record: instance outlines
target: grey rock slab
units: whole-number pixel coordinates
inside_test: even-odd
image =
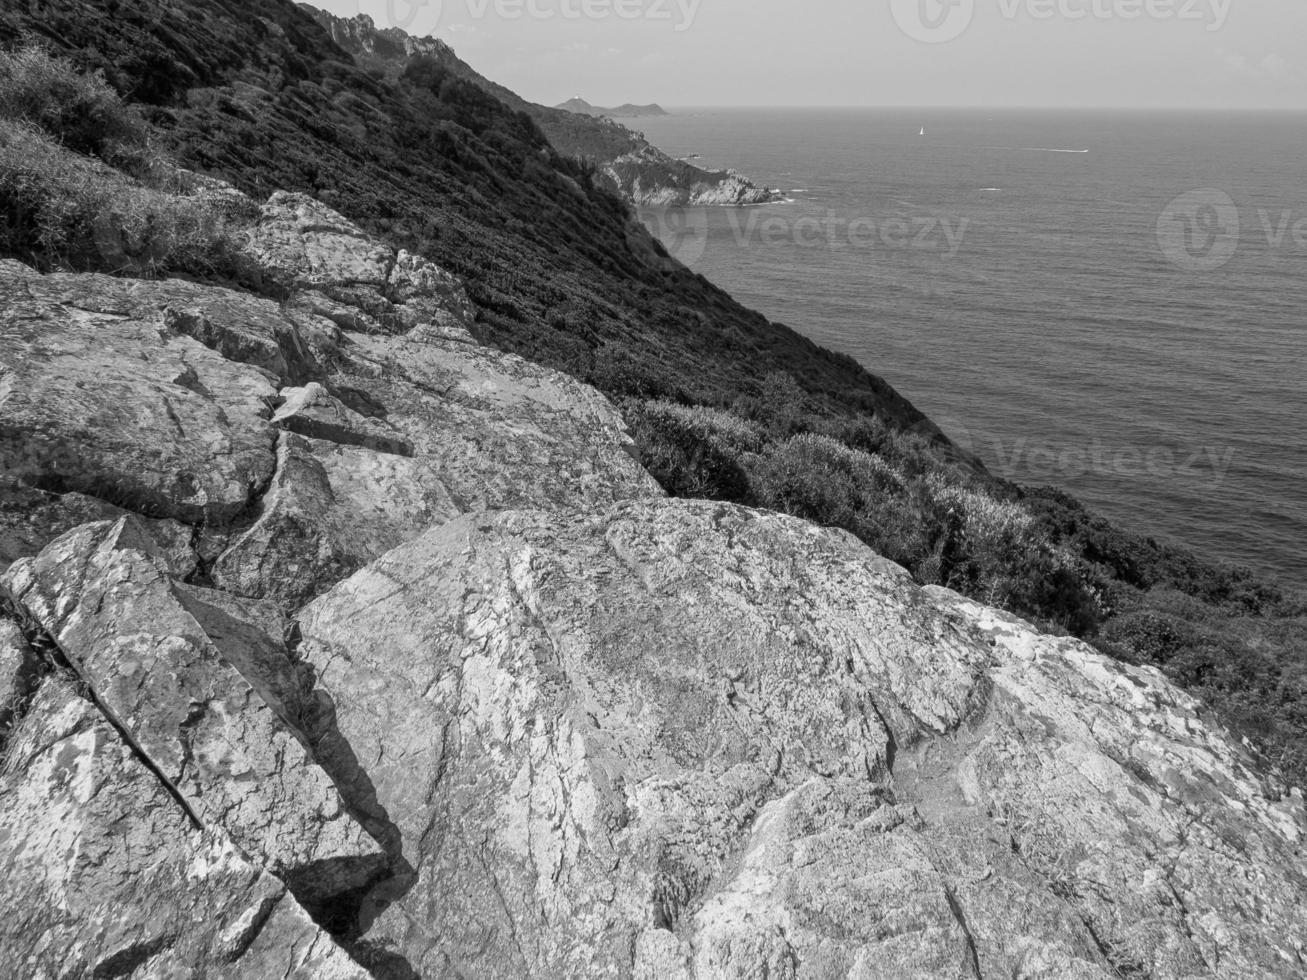
[[[259,219],[249,234],[246,250],[258,267],[275,280],[295,286],[386,286],[396,258],[396,254],[329,207],[303,194],[278,192],[262,207]]]
[[[389,426],[355,412],[330,395],[322,385],[312,382],[304,387],[283,389],[280,394],[282,401],[271,420],[274,425],[309,438],[362,447],[376,452],[405,456],[414,455],[411,446]]]
[[[276,878],[256,865],[219,830],[199,831],[171,795],[91,703],[79,697],[68,682],[53,677],[44,683],[0,768],[0,862],[6,883],[0,891],[0,974],[12,978],[101,977],[232,980],[367,980],[368,976],[308,915]]]
[[[100,499],[75,492],[59,493],[36,489],[0,475],[0,574],[17,559],[36,555],[53,540],[83,524],[122,518],[131,512]],[[171,574],[180,580],[196,572],[197,557],[192,547],[194,529],[175,520],[137,517],[140,525],[152,538],[167,561]]]
[[[620,413],[604,396],[588,385],[510,354],[457,342],[351,335],[351,382],[389,409],[387,421],[407,437],[416,458],[428,460],[452,496],[470,509],[525,507],[594,507],[625,499],[659,496],[664,492],[635,459],[634,448]]]
[[[301,655],[314,665],[338,725],[317,747],[329,759],[334,738],[345,738],[375,787],[379,804],[399,828],[419,881],[380,915],[375,932],[394,940],[418,969],[438,975],[623,975],[632,969],[632,950],[647,929],[671,929],[722,873],[766,804],[816,777],[870,801],[887,768],[892,745],[955,728],[974,708],[986,656],[925,610],[878,598],[906,575],[848,537],[732,508],[652,501],[626,504],[594,516],[513,513],[463,517],[390,553],[311,605],[301,617]]]
[[[287,609],[296,609],[374,559],[431,526],[439,525],[461,512],[427,462],[361,447],[305,439],[286,432],[278,445],[278,467],[254,523],[230,541],[212,566],[212,578],[221,588],[241,595],[274,599]]]
[[[620,413],[593,388],[513,356],[454,341],[426,341],[348,333],[347,364],[323,386],[287,390],[272,423],[286,429],[278,445],[276,473],[259,502],[255,520],[220,548],[211,574],[220,587],[243,595],[275,598],[288,610],[296,609],[369,562],[427,530],[468,511],[511,507],[590,508],[623,499],[662,496],[662,490],[637,461]]]
[[[188,523],[230,521],[246,509],[272,474],[274,431],[266,419],[276,391],[264,371],[231,362],[191,338],[171,334],[159,321],[62,305],[29,288],[33,279],[0,275],[0,469],[8,479],[43,490],[84,493],[154,518],[173,518]]]
[[[41,673],[41,666],[36,655],[29,646],[19,624],[0,613],[0,748],[5,744],[15,719],[20,717]]]
[[[305,901],[323,901],[378,880],[390,866],[381,846],[353,819],[331,780],[305,748],[284,705],[280,712],[259,694],[294,690],[276,680],[289,668],[275,657],[245,675],[237,668],[269,653],[249,639],[260,632],[249,623],[239,637],[228,624],[215,631],[230,645],[230,661],[190,609],[209,622],[224,608],[218,596],[206,604],[193,588],[177,593],[162,561],[150,553],[151,543],[131,520],[113,524],[86,525],[51,544],[38,558],[18,561],[0,581],[19,606],[49,634],[105,712],[205,827],[221,827],[241,849],[284,878]]]
[[[141,320],[160,321],[168,330],[194,339],[230,360],[260,368],[285,384],[301,384],[323,373],[312,345],[276,302],[235,290],[174,279],[140,280],[81,274],[50,274],[28,284],[34,296],[87,312],[116,315]]]
[[[1268,796],[1227,734],[1203,721],[1198,706],[1155,673],[1115,664],[1078,642],[1042,636],[1025,624],[939,590],[927,590],[847,534],[744,508],[675,500],[642,500],[588,513],[512,512],[464,516],[392,551],[317,600],[300,615],[300,655],[315,668],[329,728],[311,733],[321,758],[346,753],[398,832],[417,881],[376,892],[372,938],[394,944],[423,976],[846,977],[1302,977],[1307,908],[1300,805]]]

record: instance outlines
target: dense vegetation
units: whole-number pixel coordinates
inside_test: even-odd
[[[928,583],[942,584],[1091,640],[1120,659],[1157,666],[1206,702],[1299,783],[1307,772],[1307,606],[1270,585],[1112,526],[1057,491],[1023,489],[999,481],[949,446],[910,404],[847,357],[831,353],[739,306],[711,284],[671,261],[617,198],[595,186],[588,166],[559,153],[533,118],[445,58],[419,56],[391,75],[355,64],[305,12],[282,0],[176,0],[165,9],[155,0],[61,0],[0,10],[0,43],[35,36],[104,80],[135,105],[98,137],[78,134],[61,109],[66,99],[102,99],[106,90],[92,77],[35,114],[0,100],[10,145],[6,174],[21,170],[24,154],[85,152],[86,165],[112,170],[90,180],[165,193],[121,154],[152,145],[137,121],[162,134],[181,163],[227,179],[254,196],[285,188],[312,193],[393,244],[422,252],[463,277],[478,309],[480,338],[589,380],[623,406],[647,466],[672,493],[746,502],[848,529]],[[3,251],[43,265],[102,269],[104,257],[43,236],[51,218],[31,215],[28,191],[0,177],[7,210]],[[183,258],[132,273],[175,269],[216,279],[240,272]]]
[[[43,266],[60,265],[136,275],[157,275],[169,272],[213,273],[233,267],[228,253],[230,205],[206,195],[193,177],[182,172],[157,148],[149,126],[97,73],[78,73],[34,44],[0,54],[0,199],[5,219],[0,224],[0,251]]]

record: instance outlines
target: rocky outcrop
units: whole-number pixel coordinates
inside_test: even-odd
[[[39,661],[29,646],[17,622],[8,618],[0,618],[0,747],[7,740],[15,720],[21,718],[28,699],[37,685],[40,673]]]
[[[554,107],[559,110],[590,116],[603,116],[614,118],[660,117],[670,114],[657,104],[638,105],[629,103],[610,108],[596,107],[578,96]]]
[[[642,147],[613,159],[599,162],[600,173],[619,193],[633,204],[642,207],[695,207],[756,205],[776,201],[780,195],[767,188],[760,188],[736,171],[708,172],[682,161],[676,161],[653,147]]]
[[[418,879],[402,896],[383,891],[373,934],[396,945],[422,976],[838,977],[1051,976],[1302,976],[1307,879],[1302,870],[1300,807],[1268,797],[1235,748],[1156,672],[1114,665],[1081,644],[1042,636],[1023,624],[944,592],[928,592],[847,535],[733,507],[670,501],[625,504],[591,516],[524,513],[464,517],[396,550],[314,603],[301,617],[301,653],[314,667],[337,726],[314,744],[329,759],[342,738],[365,760],[378,803],[395,823]]]
[[[250,861],[218,830],[199,830],[101,713],[65,680],[53,678],[44,685],[5,755],[0,773],[0,852],[4,854],[5,886],[0,895],[0,973],[8,977],[202,977],[226,980],[289,978],[293,980],[364,980],[369,976],[314,922],[279,880]]]
[[[143,317],[133,298],[106,277],[85,277],[73,282],[61,276],[34,278],[0,272],[0,470],[8,481],[58,493],[73,492],[95,497],[150,515],[191,524],[228,521],[246,509],[272,474],[274,434],[265,417],[277,390],[266,374],[229,361],[194,339],[169,332],[159,319]],[[91,302],[81,301],[86,290],[96,295]]]
[[[629,453],[630,440],[619,413],[591,389],[564,376],[478,345],[469,331],[474,312],[456,278],[417,256],[385,248],[335,212],[304,196],[280,194],[262,208],[243,246],[246,261],[277,300],[180,281],[141,282],[100,276],[45,275],[9,261],[0,270],[0,570],[81,524],[137,514],[179,578],[198,576],[245,596],[277,599],[292,609],[396,545],[466,510],[479,507],[585,506],[662,493]]]
[[[179,594],[147,537],[125,518],[115,524],[87,525],[54,542],[37,559],[18,561],[0,581],[0,588],[48,635],[92,699],[200,826],[221,828],[234,844],[290,883],[302,900],[321,903],[377,881],[390,864],[381,846],[354,821],[331,781],[306,752],[297,725],[301,706],[288,657],[278,651],[281,637],[268,637],[255,649],[226,638],[221,651],[191,609],[207,621],[226,605],[228,619],[243,620],[243,633],[259,635],[258,619],[233,608],[228,598],[205,602],[201,590]]]

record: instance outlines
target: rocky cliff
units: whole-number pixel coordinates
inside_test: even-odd
[[[138,281],[0,265],[0,859],[0,974],[16,977],[440,978],[579,977],[684,978],[1305,977],[1307,894],[1301,797],[1281,797],[1250,768],[1241,748],[1156,670],[1128,667],[943,589],[923,587],[847,533],[736,505],[668,499],[637,463],[620,414],[594,388],[474,341],[461,281],[420,256],[390,248],[317,200],[281,192],[258,204],[241,253],[265,284],[258,294],[176,280]]]
[[[648,142],[643,135],[615,122],[617,116],[666,115],[658,106],[625,106],[615,110],[601,110],[575,99],[553,109],[526,101],[504,87],[487,80],[455,55],[450,47],[436,38],[414,38],[396,28],[379,29],[368,15],[340,18],[307,3],[301,7],[327,29],[334,41],[365,64],[392,73],[402,73],[414,57],[426,59],[470,81],[505,104],[529,115],[559,153],[585,161],[595,167],[597,180],[636,206],[736,206],[763,203],[776,199],[777,194],[732,171],[709,171],[674,159]]]

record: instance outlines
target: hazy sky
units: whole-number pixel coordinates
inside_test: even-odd
[[[654,101],[669,105],[1077,106],[1307,108],[1307,0],[732,0],[345,0],[315,0],[336,14],[368,13],[379,23],[444,38],[476,69],[531,100],[552,105],[578,93],[597,105]]]

